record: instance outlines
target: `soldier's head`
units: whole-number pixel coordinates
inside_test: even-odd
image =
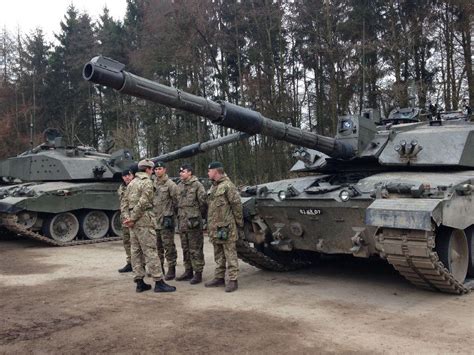
[[[217,161],[213,161],[215,162],[211,162],[208,166],[208,176],[210,180],[216,181],[222,178],[225,174],[224,168],[222,163]]]
[[[154,166],[154,162],[148,159],[142,159],[138,164],[138,171],[143,172],[144,172],[150,176],[152,175]]]
[[[184,164],[179,167],[179,172],[180,178],[182,181],[186,181],[190,179],[193,174],[193,169],[191,164],[187,163]]]
[[[123,169],[121,176],[122,174],[122,179],[125,185],[127,185],[133,180],[134,176],[130,170],[131,169],[125,169],[124,171]]]
[[[130,173],[133,175],[134,178],[135,175],[138,171],[138,164],[136,163],[132,165],[129,168]]]
[[[160,178],[166,174],[166,167],[164,163],[159,161],[155,163],[154,168],[154,172],[157,177]]]

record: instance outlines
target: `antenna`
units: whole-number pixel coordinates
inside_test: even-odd
[[[36,71],[34,68],[33,73],[33,108],[32,113],[30,116],[30,148],[32,151],[34,144],[33,140],[34,134],[34,124],[35,120],[36,102],[36,92],[35,77]]]
[[[363,15],[363,19],[362,40],[362,99],[361,112],[365,105],[366,100],[365,93],[365,89],[366,85],[365,80],[365,70],[366,66],[365,59],[365,15]]]

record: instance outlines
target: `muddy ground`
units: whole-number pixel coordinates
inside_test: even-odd
[[[265,272],[242,262],[238,292],[227,294],[221,289],[206,289],[202,284],[193,286],[182,282],[170,282],[179,288],[175,294],[135,293],[131,275],[118,274],[117,269],[124,264],[124,252],[120,241],[64,248],[46,247],[33,241],[12,239],[3,237],[0,242],[0,353],[81,353],[141,353],[150,352],[162,354],[185,353],[199,354],[220,353],[246,354],[383,353],[453,353],[472,354],[474,350],[474,294],[457,296],[428,292],[414,288],[383,262],[354,259],[327,260],[310,269],[286,273]],[[206,281],[213,277],[212,245],[205,244],[206,265],[204,275]],[[180,262],[178,272],[183,270]]]

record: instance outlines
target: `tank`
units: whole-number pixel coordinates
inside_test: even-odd
[[[362,115],[339,116],[336,137],[328,137],[272,120],[255,111],[222,101],[216,102],[181,91],[135,75],[124,70],[124,65],[111,59],[98,56],[85,65],[83,75],[86,80],[115,89],[119,92],[199,115],[216,124],[250,134],[266,135],[297,145],[294,156],[297,160],[291,171],[300,177],[248,187],[242,193],[245,221],[244,230],[237,244],[239,258],[262,269],[282,271],[305,265],[323,254],[347,254],[361,258],[378,257],[384,259],[415,286],[425,289],[457,294],[467,293],[473,287],[474,213],[474,125],[466,120],[445,120],[419,121],[413,116],[413,122],[398,124],[394,122],[380,125],[369,111]]]
[[[94,148],[85,146],[66,146],[59,132],[54,129],[47,129],[44,134],[45,142],[37,147],[12,158],[0,162],[0,175],[4,184],[0,189],[0,227],[21,236],[34,239],[55,246],[67,246],[117,240],[121,238],[121,227],[119,205],[117,190],[122,181],[121,172],[136,163],[128,150],[122,149],[110,154],[98,153]],[[152,160],[165,162],[177,159],[190,157],[224,145],[247,138],[247,134],[239,132],[225,137],[201,143],[195,143],[175,151],[152,158]]]
[[[122,149],[110,154],[101,153],[89,146],[68,146],[57,129],[47,129],[44,134],[44,143],[15,157],[0,162],[0,175],[5,185],[0,187],[0,226],[17,235],[41,241],[51,245],[60,246],[84,244],[115,240],[121,238],[121,226],[119,212],[119,204],[116,192],[121,181],[121,172],[134,162],[129,151]]]

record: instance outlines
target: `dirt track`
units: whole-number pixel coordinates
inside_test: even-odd
[[[200,285],[193,286],[182,282],[171,282],[179,288],[175,294],[135,293],[131,275],[119,275],[116,270],[123,265],[124,253],[120,242],[63,248],[46,247],[26,240],[0,239],[0,353],[175,353],[373,353],[474,353],[474,294],[456,296],[427,292],[414,288],[383,262],[352,259],[329,260],[312,269],[289,273],[265,272],[242,263],[238,291],[228,295],[221,289],[207,289]],[[206,259],[205,280],[210,280],[213,271],[212,246],[205,244]],[[180,263],[178,272],[183,271]]]

